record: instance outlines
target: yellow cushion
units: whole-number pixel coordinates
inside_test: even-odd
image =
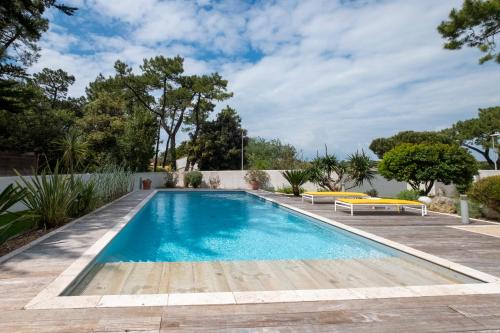
[[[347,203],[352,204],[364,204],[362,205],[369,204],[375,204],[373,205],[382,204],[406,205],[423,205],[423,203],[416,201],[407,200],[393,199],[381,199],[375,198],[373,199],[340,199],[336,201],[338,201]]]
[[[364,193],[356,192],[304,192],[303,194],[318,196],[339,196],[339,197],[343,196],[350,197],[348,196],[357,197],[367,197],[368,195]]]

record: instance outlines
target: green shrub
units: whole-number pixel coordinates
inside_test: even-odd
[[[479,203],[484,205],[493,210],[500,212],[500,176],[492,176],[483,178],[473,184],[469,192],[469,196],[473,199]]]
[[[203,175],[200,171],[189,171],[191,172],[187,172],[184,176],[184,183],[186,187],[191,186],[194,188],[198,188],[201,184],[202,183]]]
[[[398,192],[397,198],[403,200],[416,200],[419,198],[420,194],[418,191],[412,190],[404,190],[399,193]]]
[[[436,182],[441,182],[445,184],[453,183],[460,186],[462,189],[473,180],[473,176],[478,172],[477,164],[475,159],[469,152],[462,148],[455,145],[439,144],[402,144],[397,146],[384,154],[383,158],[378,167],[380,174],[387,179],[407,182],[415,191],[420,191],[426,195],[429,194],[432,188]]]
[[[309,178],[309,174],[308,171],[304,170],[288,170],[280,173],[283,175],[283,176],[289,183],[291,185],[294,196],[299,196],[300,194],[300,186],[307,182]]]
[[[366,194],[370,196],[371,197],[377,197],[378,195],[378,191],[375,189],[373,188],[371,189],[367,191],[366,190]]]
[[[21,181],[17,183],[20,188],[26,188],[26,195],[23,199],[24,204],[31,210],[38,221],[39,227],[55,227],[61,225],[70,217],[72,208],[74,207],[74,202],[79,194],[73,189],[71,177],[61,174],[58,163],[50,175],[50,169],[46,169],[40,174],[34,175],[31,180],[22,176],[18,173]]]

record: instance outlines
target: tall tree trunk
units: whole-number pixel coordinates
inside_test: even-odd
[[[168,135],[168,136],[165,148],[163,160],[162,164],[163,168],[165,168],[167,159],[167,157],[169,150],[170,139],[170,135]]]
[[[159,147],[160,136],[161,124],[161,118],[159,121],[157,135],[156,147],[155,151],[154,168],[154,172],[158,171],[157,170],[158,155]]]
[[[494,162],[489,156],[489,152],[490,148],[488,147],[486,147],[484,151],[478,148],[468,144],[463,143],[462,146],[469,149],[474,151],[482,155],[488,164],[492,167],[496,166],[495,165]]]
[[[186,166],[185,170],[187,171],[191,168],[193,168],[197,161],[197,156],[194,156],[194,160],[192,160],[192,156],[198,137],[201,125],[200,112],[200,105],[201,97],[198,93],[198,96],[196,104],[193,111],[194,111],[195,115],[195,130],[191,139],[191,147],[188,151],[186,161]]]
[[[170,143],[170,151],[171,159],[170,164],[173,172],[177,170],[176,157],[175,138],[175,136],[174,134],[171,138]]]

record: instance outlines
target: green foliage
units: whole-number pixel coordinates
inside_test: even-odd
[[[341,191],[343,186],[347,186],[347,190],[361,185],[365,182],[371,183],[377,174],[374,169],[376,165],[363,151],[358,151],[353,154],[348,155],[347,161],[338,160],[334,155],[330,155],[326,152],[324,157],[318,157],[311,162],[311,166],[308,170],[310,176],[310,180],[324,189],[331,191]]]
[[[138,109],[133,112],[131,116],[126,118],[124,129],[124,133],[122,137],[118,139],[120,154],[122,159],[121,163],[129,170],[140,172],[147,171],[150,164],[150,160],[154,155],[154,147],[157,125],[157,123],[153,115],[142,109]]]
[[[21,230],[24,230],[24,226],[28,221],[28,225],[31,225],[31,219],[29,222],[28,214],[20,213],[14,213],[7,211],[13,206],[24,198],[27,190],[16,187],[12,184],[9,184],[0,194],[0,244],[1,244],[10,237]]]
[[[263,138],[257,137],[248,139],[248,144],[245,149],[246,166],[251,169],[274,170],[284,170],[296,167],[300,167],[302,163],[298,157],[296,149],[291,145],[282,143],[279,139],[267,140]]]
[[[444,48],[452,50],[460,49],[464,46],[477,48],[486,55],[479,59],[480,64],[493,59],[500,64],[500,53],[495,53],[495,39],[500,30],[500,0],[465,0],[460,10],[454,9],[450,12],[448,21],[443,21],[438,27],[438,32],[448,41],[444,44]]]
[[[453,145],[439,144],[402,144],[387,152],[379,165],[379,171],[381,175],[390,180],[394,179],[398,181],[403,181],[408,182],[415,191],[419,191],[423,185],[423,193],[427,195],[436,181],[446,184],[454,183],[463,185],[471,182],[474,175],[477,174],[477,164],[474,158],[464,149]]]
[[[473,184],[469,192],[469,196],[476,201],[500,213],[500,176],[489,176],[481,179]]]
[[[345,162],[338,160],[334,155],[330,155],[329,156],[327,152],[324,157],[317,157],[311,162],[311,166],[308,170],[310,180],[324,189],[333,191],[337,191],[341,190],[342,178],[346,171],[347,166]]]
[[[71,208],[71,216],[74,217],[78,216],[83,215],[92,211],[98,207],[100,203],[97,191],[97,185],[95,179],[91,178],[86,181],[79,177],[74,177],[72,182],[72,186],[73,190],[77,193],[75,200]]]
[[[404,190],[400,192],[399,192],[397,196],[398,199],[405,200],[416,200],[418,199],[420,195],[420,191],[414,190]]]
[[[187,161],[186,170],[197,163],[200,157],[201,152],[198,148],[198,140],[202,126],[207,122],[210,113],[214,111],[215,103],[220,102],[232,97],[232,93],[227,91],[227,80],[223,80],[217,72],[209,75],[196,76],[194,75],[186,78],[186,84],[193,95],[193,99],[191,111],[187,114],[185,122],[189,131],[190,143],[187,148]]]
[[[75,130],[71,130],[66,133],[65,137],[57,141],[57,145],[58,144],[62,153],[62,160],[65,166],[66,170],[72,175],[76,169],[81,166],[88,153],[88,143],[84,139],[81,133]]]
[[[357,151],[353,154],[348,155],[347,164],[347,171],[348,175],[346,181],[352,183],[351,188],[363,185],[366,181],[372,186],[372,181],[376,176],[376,172],[375,168],[376,164],[369,156],[365,154],[363,150],[361,152]]]
[[[0,215],[8,211],[8,209],[20,201],[24,198],[26,194],[26,190],[24,189],[16,188],[13,184],[9,184],[0,194]]]
[[[366,193],[366,194],[371,197],[377,197],[378,195],[378,191],[374,188],[371,189],[364,192]]]
[[[54,70],[47,68],[43,68],[42,71],[33,75],[35,83],[41,88],[48,99],[50,100],[51,106],[53,108],[55,107],[58,100],[66,98],[68,87],[75,83],[75,77],[62,70],[63,69]]]
[[[24,177],[19,174],[20,180],[17,184],[21,188],[25,188],[26,194],[23,199],[24,204],[28,207],[37,219],[40,227],[50,228],[59,226],[65,222],[71,215],[71,211],[78,194],[73,188],[71,178],[60,173],[58,163],[50,175],[50,169],[46,168],[41,174],[34,175],[31,179]]]
[[[373,140],[370,145],[369,148],[381,159],[385,153],[391,150],[397,146],[401,144],[408,143],[412,144],[429,143],[437,143],[452,144],[453,142],[452,138],[445,133],[439,132],[426,131],[422,132],[410,131],[402,131],[390,137],[386,138],[378,138]]]
[[[236,170],[241,168],[241,137],[247,133],[241,126],[241,119],[234,109],[228,106],[219,113],[214,121],[206,122],[202,127],[198,141],[198,147],[195,149],[200,152],[198,166],[202,170]],[[244,144],[247,142],[244,139]]]
[[[20,234],[28,230],[33,229],[36,225],[35,220],[30,212],[22,211],[20,212],[8,212],[0,215],[0,244],[1,244],[10,238]]]
[[[199,171],[191,171],[184,174],[184,181],[185,187],[193,186],[191,187],[196,188],[197,188],[201,185],[203,177],[203,174]]]
[[[45,14],[46,9],[53,7],[58,9],[67,15],[73,15],[77,8],[64,5],[55,0],[45,0],[41,1],[29,0],[10,0],[1,2],[0,9],[0,78],[11,77],[23,77],[25,74],[25,67],[29,66],[38,59],[39,48],[36,44],[43,34],[48,28],[48,20]]]
[[[170,161],[172,170],[176,170],[176,136],[183,123],[187,109],[190,107],[193,96],[188,84],[189,80],[183,76],[184,70],[183,65],[184,59],[179,56],[172,58],[166,58],[163,56],[158,56],[148,59],[144,59],[143,63],[140,67],[141,71],[141,75],[134,75],[131,67],[120,61],[115,62],[115,66],[116,74],[115,79],[118,85],[122,87],[126,92],[157,119],[161,120],[160,125],[167,132],[170,149]]]
[[[300,187],[308,181],[309,177],[309,172],[306,170],[288,170],[280,173],[283,175],[283,176],[289,183],[291,185],[294,196],[299,196],[300,194]]]
[[[459,121],[453,125],[450,129],[446,130],[449,136],[453,138],[455,142],[469,149],[482,155],[491,167],[494,167],[494,162],[490,157],[491,144],[492,144],[490,135],[494,133],[500,129],[500,106],[481,109],[479,108],[478,117],[463,121]],[[496,161],[500,164],[500,158]]]
[[[248,170],[246,173],[244,178],[247,183],[258,188],[259,188],[266,185],[269,181],[269,176],[265,171],[259,170]]]

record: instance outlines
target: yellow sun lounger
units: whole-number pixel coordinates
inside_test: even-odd
[[[370,198],[366,199],[341,199],[335,200],[335,211],[337,211],[337,207],[350,209],[351,215],[353,217],[354,207],[396,207],[400,211],[404,211],[404,208],[407,207],[420,208],[422,216],[427,215],[427,209],[426,205],[420,202],[407,200],[393,199]]]
[[[304,201],[304,199],[310,199],[312,204],[314,204],[314,201],[315,197],[318,198],[330,198],[334,199],[341,198],[366,198],[370,197],[367,194],[358,192],[304,192],[302,195],[302,201]]]

